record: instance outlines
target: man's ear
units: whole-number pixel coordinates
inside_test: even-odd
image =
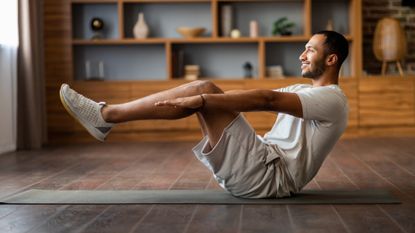
[[[331,54],[327,56],[326,61],[326,65],[329,66],[336,65],[338,61],[338,56],[335,54]]]

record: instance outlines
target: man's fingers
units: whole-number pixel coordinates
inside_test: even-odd
[[[162,101],[159,101],[155,103],[155,106],[163,106],[170,105],[168,101],[166,100]]]

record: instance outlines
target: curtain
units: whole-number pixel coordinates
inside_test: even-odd
[[[18,67],[17,98],[18,102],[17,113],[17,149],[33,149],[40,148],[45,144],[47,139],[46,124],[45,95],[43,51],[43,0],[18,0],[19,43],[18,58]]]
[[[17,98],[16,94],[17,82],[17,51],[18,47],[17,12],[17,0],[12,0],[8,1],[0,1],[0,27],[2,31],[0,34],[0,109],[0,154],[5,152],[14,151],[16,148],[16,143],[17,121],[16,114]]]
[[[1,109],[0,114],[0,153],[12,151],[16,150],[16,129],[17,125],[16,112],[16,107],[17,103],[16,98],[17,64],[17,46],[8,45],[0,44],[0,105]]]

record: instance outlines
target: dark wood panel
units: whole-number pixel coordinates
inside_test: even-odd
[[[333,152],[333,162],[337,165],[339,172],[343,173],[351,183],[360,189],[385,189],[390,191],[399,197],[402,197],[403,193],[395,186],[386,180],[385,180],[383,176],[371,168],[370,165],[359,159],[357,157],[365,156],[368,152],[369,148],[373,149],[376,147],[365,145],[366,146],[359,145],[359,140],[353,141],[348,141],[340,143]],[[350,206],[344,205],[339,205],[334,207],[349,229],[353,232],[405,232],[402,225],[398,223],[387,213],[382,209],[384,205],[375,205],[377,206],[369,205]],[[359,155],[354,154],[354,151],[359,151]],[[411,209],[414,207],[408,207]]]
[[[0,231],[3,232],[13,233],[16,232],[27,232],[32,229],[42,224],[46,221],[52,216],[58,214],[68,207],[66,206],[54,205],[50,206],[42,205],[37,206],[19,206],[19,208],[10,214],[0,219]],[[45,231],[36,231],[39,232],[47,232]]]
[[[333,232],[347,232],[347,229],[343,225],[340,219],[336,214],[333,209],[331,205],[319,206],[317,209],[316,206],[304,205],[289,205],[288,208],[291,219],[293,226],[295,232],[321,232],[326,230],[324,229],[329,229]]]
[[[145,215],[151,207],[151,205],[115,205],[111,206],[99,215],[91,222],[83,228],[84,229],[79,232],[92,233],[129,232]]]
[[[221,232],[225,233],[230,232],[237,232],[240,227],[241,222],[240,221],[242,205],[199,205],[196,210],[192,219],[187,229],[187,232]]]
[[[286,205],[268,206],[261,206],[263,205],[256,206],[246,205],[242,207],[241,232],[246,233],[266,232],[273,233],[279,233],[277,232],[286,233],[295,232],[294,229],[293,224],[288,213]]]
[[[31,232],[73,232],[78,229],[82,229],[84,224],[88,224],[88,222],[92,220],[98,215],[102,213],[107,207],[104,205],[76,205],[72,206],[69,206],[58,213],[54,215],[50,218],[43,224],[39,226],[34,228]],[[70,219],[70,223],[68,225],[68,219]]]
[[[151,210],[139,223],[136,228],[131,232],[155,232],[160,233],[164,232],[169,233],[184,232],[188,223],[190,220],[194,211],[195,207],[194,205],[155,205]]]

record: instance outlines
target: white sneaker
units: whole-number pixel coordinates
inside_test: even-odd
[[[90,99],[83,96],[72,89],[66,84],[62,84],[60,91],[60,98],[63,105],[70,115],[76,119],[81,125],[85,127],[88,132],[93,136],[100,141],[104,141],[107,135],[108,135],[114,124],[105,122],[102,116],[101,111],[102,107],[107,103],[103,102],[98,103]]]

